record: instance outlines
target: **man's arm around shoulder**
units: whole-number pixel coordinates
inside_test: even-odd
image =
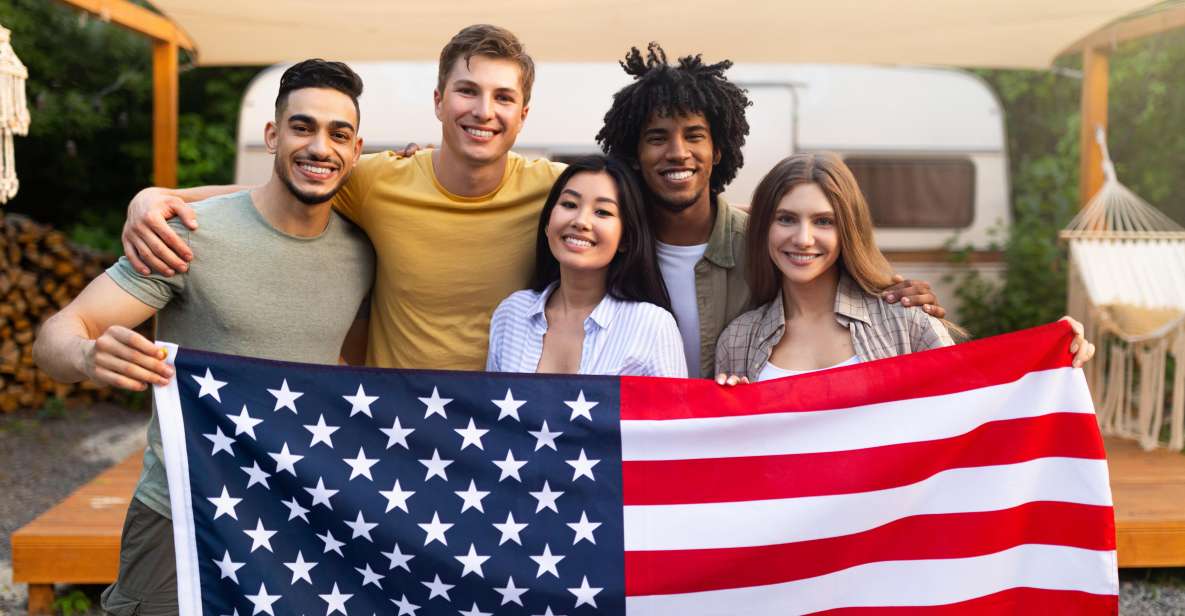
[[[177,271],[186,271],[193,256],[192,250],[168,224],[169,218],[178,217],[191,230],[196,230],[198,225],[196,216],[189,204],[250,188],[238,185],[224,185],[176,189],[152,187],[141,190],[129,204],[127,219],[121,235],[121,239],[125,253],[134,268],[143,275],[155,272],[170,277]]]

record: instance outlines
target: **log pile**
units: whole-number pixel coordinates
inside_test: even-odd
[[[57,383],[34,365],[32,354],[33,341],[38,327],[72,299],[114,259],[110,256],[97,253],[70,244],[64,234],[19,215],[0,213],[0,411],[7,413],[22,408],[42,408],[50,397],[87,402],[110,399],[113,391],[89,381],[73,384]]]

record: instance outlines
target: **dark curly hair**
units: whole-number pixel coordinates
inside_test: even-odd
[[[733,65],[728,59],[714,64],[704,64],[701,55],[679,57],[677,66],[669,64],[664,50],[656,42],[650,42],[645,55],[634,46],[619,65],[636,80],[614,94],[612,105],[596,138],[605,153],[635,164],[642,130],[654,112],[664,115],[702,113],[709,123],[713,145],[720,154],[720,160],[713,168],[710,184],[711,195],[719,194],[732,181],[743,164],[742,148],[749,130],[744,110],[752,104],[744,90],[728,80],[723,73]]]

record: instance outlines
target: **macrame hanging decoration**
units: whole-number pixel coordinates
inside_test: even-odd
[[[1070,258],[1068,312],[1084,323],[1087,337],[1097,343],[1100,356],[1086,366],[1086,376],[1095,400],[1101,429],[1106,434],[1136,439],[1145,450],[1161,446],[1180,451],[1185,448],[1185,229],[1120,183],[1109,155],[1101,128],[1095,134],[1103,156],[1104,186],[1059,235],[1069,243]]]
[[[13,139],[14,135],[27,136],[30,120],[26,99],[25,85],[28,75],[27,69],[17,56],[10,43],[11,32],[0,25],[0,141],[2,141],[0,153],[0,204],[5,203],[17,194],[19,184],[16,174]]]

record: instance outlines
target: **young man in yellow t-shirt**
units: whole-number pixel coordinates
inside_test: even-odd
[[[442,129],[441,147],[402,158],[389,151],[364,157],[335,199],[335,208],[364,229],[376,247],[377,265],[370,314],[366,364],[385,367],[480,370],[484,367],[490,316],[499,302],[511,293],[527,286],[534,263],[534,242],[538,216],[547,194],[563,165],[543,160],[528,160],[510,151],[528,113],[535,65],[515,35],[497,26],[477,25],[464,28],[442,49],[434,104]],[[193,227],[197,222],[183,203],[234,190],[239,187],[208,187],[184,190],[146,189],[130,204],[124,247],[136,268],[171,274],[172,268],[182,269],[192,256],[182,242],[171,242],[164,218],[177,214]]]

